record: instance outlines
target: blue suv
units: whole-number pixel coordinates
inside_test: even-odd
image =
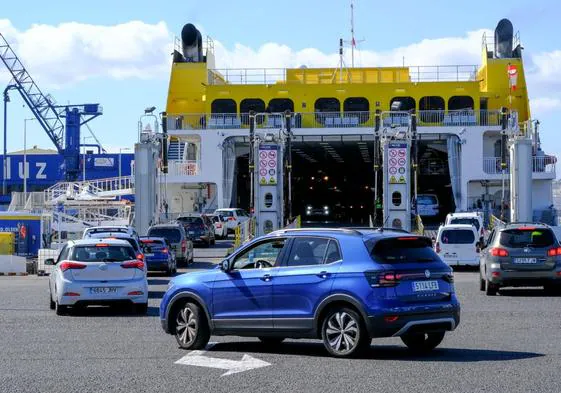
[[[446,331],[453,331],[460,322],[460,305],[455,294],[452,269],[432,251],[431,239],[397,231],[369,229],[312,229],[280,230],[256,239],[242,247],[226,259],[215,269],[181,275],[171,281],[160,305],[160,318],[164,331],[174,336],[181,347],[187,349],[200,349],[205,347],[211,335],[233,335],[257,337],[266,344],[275,345],[287,338],[320,338],[332,356],[343,357],[351,356],[370,346],[371,338],[397,336],[414,352],[428,352],[441,343]]]

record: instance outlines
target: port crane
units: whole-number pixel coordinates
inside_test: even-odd
[[[0,32],[0,58],[11,74],[12,80],[4,91],[4,175],[6,171],[6,150],[7,102],[9,102],[8,90],[17,90],[39,123],[64,159],[64,173],[67,181],[74,181],[78,179],[80,172],[80,147],[93,145],[80,145],[80,138],[81,127],[102,114],[101,104],[57,105],[52,96],[43,94],[4,36]],[[98,146],[102,149],[98,142]]]

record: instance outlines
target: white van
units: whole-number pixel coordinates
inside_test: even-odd
[[[483,215],[479,212],[462,212],[458,213],[449,213],[446,218],[444,225],[462,224],[473,225],[479,233],[479,240],[482,241],[485,236],[485,231],[483,223]]]
[[[479,244],[479,236],[475,226],[468,224],[455,224],[451,225],[445,225],[440,227],[437,236],[435,246],[435,250],[442,260],[451,266],[479,266],[480,251]]]

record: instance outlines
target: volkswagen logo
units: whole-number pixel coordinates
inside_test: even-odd
[[[109,267],[105,264],[103,264],[99,266],[99,269],[103,271],[107,270],[108,268]]]
[[[526,249],[525,247],[523,251],[526,253],[529,253],[531,251],[530,248],[526,247]]]
[[[427,279],[430,278],[431,274],[429,270],[427,270],[429,269],[425,270],[424,275],[425,273],[425,276]]]

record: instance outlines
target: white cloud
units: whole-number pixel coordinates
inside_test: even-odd
[[[18,56],[34,78],[40,81],[41,85],[58,86],[69,84],[96,77],[107,77],[118,79],[133,77],[146,79],[168,75],[172,48],[172,36],[164,22],[152,24],[136,21],[111,26],[91,25],[72,22],[53,26],[41,24],[33,25],[26,31],[18,31],[9,20],[0,20],[0,29]],[[7,73],[2,72],[5,78]]]
[[[561,99],[552,97],[538,97],[540,98],[532,99],[530,103],[533,111],[536,115],[541,115],[545,113],[561,110]]]

